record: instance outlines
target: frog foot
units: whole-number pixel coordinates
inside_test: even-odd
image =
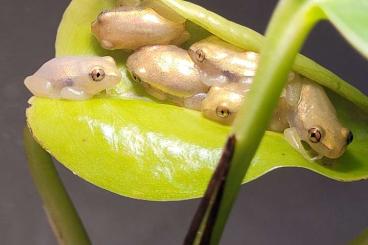
[[[60,95],[60,97],[64,99],[73,100],[82,100],[89,99],[91,96],[87,94],[82,90],[78,88],[70,87],[65,87],[61,90]]]
[[[206,97],[208,95],[205,93],[200,93],[195,95],[184,99],[184,107],[195,110],[199,111],[201,110],[202,102]]]

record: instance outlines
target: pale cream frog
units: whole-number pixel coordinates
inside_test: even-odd
[[[176,46],[172,45],[155,45],[141,48],[129,56],[126,65],[134,80],[142,84],[146,91],[157,99],[170,101],[178,105],[193,109],[200,110],[201,102],[206,95],[209,87],[201,82],[199,72],[187,52],[187,51]]]
[[[74,57],[65,57],[52,59],[41,66],[37,72],[26,78],[24,82],[26,87],[31,91],[33,95],[42,97],[68,99],[71,100],[82,100],[90,98],[96,94],[108,88],[114,87],[121,79],[121,73],[116,64],[113,58],[108,56],[104,57],[90,56],[76,56]]]
[[[115,49],[119,49],[134,50],[147,45],[168,44],[180,45],[189,39],[190,35],[185,28],[185,19],[177,18],[178,19],[171,18],[169,19],[164,17],[155,11],[150,5],[138,6],[124,6],[102,12],[92,24],[91,28],[92,32],[103,48],[112,50]],[[167,16],[171,16],[170,12]]]
[[[245,52],[241,49],[225,42],[215,36],[211,36],[193,44],[188,50],[189,54],[200,70],[201,72],[201,78],[203,82],[209,86],[221,86],[227,83],[232,82],[250,83],[256,71],[258,60],[258,54],[254,52]]]

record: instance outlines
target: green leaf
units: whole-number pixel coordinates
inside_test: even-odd
[[[30,101],[31,106],[27,111],[27,121],[36,139],[58,160],[77,175],[100,187],[121,195],[148,200],[177,200],[194,198],[202,195],[220,156],[223,144],[231,128],[206,120],[197,112],[170,105],[149,101],[143,91],[128,79],[124,65],[127,55],[120,51],[111,52],[102,49],[90,33],[90,24],[101,10],[114,7],[114,0],[73,0],[65,13],[59,29],[56,44],[56,56],[89,54],[102,55],[112,55],[117,59],[123,74],[122,82],[118,87],[94,99],[82,102],[34,98]],[[344,156],[334,161],[323,160],[325,165],[307,161],[285,141],[282,134],[271,132],[266,133],[244,181],[250,181],[278,167],[303,167],[337,180],[350,181],[362,179],[368,177],[368,165],[363,163],[364,158],[368,153],[368,115],[355,105],[338,95],[331,93],[331,97],[344,124],[352,129],[356,137],[354,142]],[[232,43],[245,48],[260,49],[263,38],[260,34],[225,19],[198,6],[184,1],[161,0],[192,21],[187,25],[193,37],[185,46],[208,35],[208,30]],[[330,87],[345,87],[344,94],[339,89],[334,90],[342,95],[357,93],[355,89],[328,71],[331,79]],[[319,78],[320,65],[300,59],[298,68]],[[363,94],[350,99],[364,109],[368,109],[368,100]],[[195,18],[189,15],[198,12]],[[249,44],[242,44],[246,40],[250,40]]]
[[[323,0],[321,1],[317,1],[316,3],[321,9],[324,13],[327,19],[332,22],[345,38],[358,50],[368,59],[368,31],[367,27],[368,21],[368,1],[364,0]]]

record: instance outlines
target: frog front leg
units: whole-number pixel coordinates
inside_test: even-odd
[[[202,102],[206,97],[208,95],[205,93],[201,93],[194,95],[190,97],[184,99],[184,107],[195,110],[199,111],[201,110]]]
[[[320,159],[324,156],[318,155],[311,156],[307,151],[304,146],[300,137],[295,127],[291,127],[284,130],[284,136],[287,142],[302,155],[305,159],[313,161],[316,160]]]
[[[83,100],[91,98],[92,96],[86,93],[82,89],[75,87],[71,87],[67,86],[69,87],[65,87],[61,90],[60,95],[61,98],[71,100]]]

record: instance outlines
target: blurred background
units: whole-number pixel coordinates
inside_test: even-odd
[[[54,44],[57,27],[63,12],[70,2],[66,0],[39,0],[27,1],[2,1],[0,9],[0,97],[0,236],[1,245],[29,244],[46,245],[56,243],[43,211],[41,202],[29,175],[22,142],[22,131],[25,124],[25,111],[30,94],[23,85],[24,77],[33,73],[42,64],[54,56]],[[280,169],[242,187],[240,194],[223,237],[222,244],[254,244],[258,245],[275,244],[345,244],[368,226],[368,180],[352,183],[339,183],[302,169]],[[61,165],[57,163],[57,167],[94,244],[114,245],[121,244],[181,244],[198,204],[198,200],[162,203],[141,201],[118,196],[98,188],[76,177]],[[321,22],[312,33],[301,52],[335,72],[368,94],[367,77],[368,63],[343,40],[330,24]],[[277,0],[191,0],[234,21],[263,33]]]

